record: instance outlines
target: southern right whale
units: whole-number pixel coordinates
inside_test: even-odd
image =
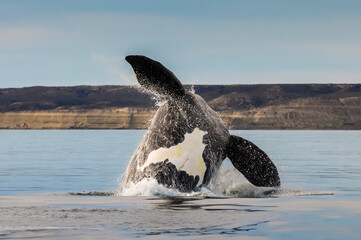
[[[213,176],[217,173],[223,160],[228,157],[235,168],[241,172],[249,182],[256,186],[271,187],[280,187],[280,180],[277,169],[265,152],[249,141],[238,136],[231,135],[217,113],[211,109],[205,101],[199,95],[186,91],[175,75],[160,63],[144,56],[136,55],[126,56],[126,60],[130,63],[141,86],[163,98],[165,102],[158,110],[141,142],[129,163],[121,188],[123,189],[146,178],[154,178],[160,184],[183,191],[192,191],[208,184]]]

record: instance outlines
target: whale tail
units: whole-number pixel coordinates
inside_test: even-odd
[[[185,90],[181,83],[174,74],[160,63],[149,58],[144,56],[138,55],[130,55],[125,58],[131,65],[136,75],[137,79],[141,86],[148,90],[153,92],[163,97],[168,99],[173,98],[177,98],[181,97],[185,94]]]
[[[256,186],[263,187],[279,187],[281,183],[278,172],[276,167],[270,159],[265,152],[258,148],[256,145],[249,141],[237,136],[231,135],[226,149],[226,154],[232,163],[234,167],[242,173],[246,178],[249,182]]]

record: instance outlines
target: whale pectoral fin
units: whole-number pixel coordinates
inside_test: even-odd
[[[231,135],[227,147],[226,152],[227,156],[230,160],[235,168],[241,172],[246,178],[249,182],[256,186],[263,187],[276,187],[280,186],[280,180],[278,172],[276,167],[264,151],[257,147],[256,145],[249,141],[237,136]]]
[[[131,65],[136,75],[137,79],[141,86],[148,90],[153,92],[160,96],[170,99],[183,97],[185,93],[185,89],[181,83],[174,74],[160,63],[149,58],[144,56],[138,55],[130,55],[125,58]]]

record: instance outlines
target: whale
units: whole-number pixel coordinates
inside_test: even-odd
[[[144,179],[155,179],[159,184],[185,192],[196,191],[209,184],[212,178],[217,175],[219,169],[224,159],[228,158],[234,167],[245,176],[250,183],[258,187],[279,187],[281,184],[277,168],[265,152],[250,141],[230,133],[218,114],[210,107],[202,97],[186,89],[174,74],[159,62],[142,55],[129,55],[125,59],[132,67],[139,83],[145,90],[158,96],[163,102],[156,112],[145,134],[129,163],[121,185],[121,189],[126,189]]]

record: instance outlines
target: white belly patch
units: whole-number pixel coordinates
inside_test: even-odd
[[[163,162],[167,159],[173,164],[175,165],[178,171],[186,171],[190,175],[194,176],[194,177],[198,175],[200,179],[197,185],[198,187],[202,184],[204,175],[206,170],[206,166],[202,155],[205,148],[206,144],[203,143],[203,137],[207,132],[203,131],[198,128],[195,128],[192,133],[186,133],[184,137],[185,137],[183,142],[171,147],[167,148],[160,148],[151,152],[148,157],[145,163],[141,167],[137,166],[139,170],[143,171],[145,167],[146,167],[153,163]]]

